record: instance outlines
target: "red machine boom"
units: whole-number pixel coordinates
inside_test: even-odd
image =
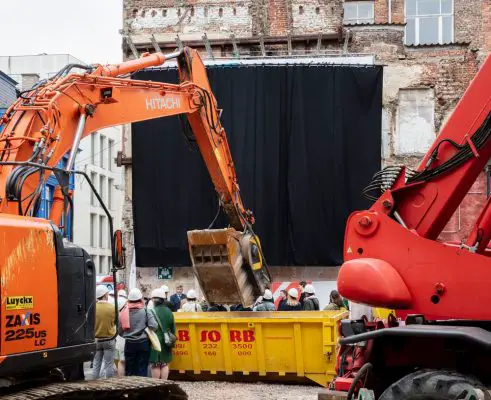
[[[387,190],[380,196],[369,210],[353,213],[349,218],[346,230],[344,251],[345,261],[340,271],[338,285],[340,293],[353,301],[380,307],[409,310],[409,312],[422,314],[431,319],[491,319],[491,309],[487,307],[476,307],[477,304],[491,304],[491,293],[488,288],[491,277],[491,261],[484,253],[491,236],[491,201],[487,202],[466,242],[459,246],[437,242],[437,238],[487,163],[491,155],[491,55],[484,63],[416,171],[403,168],[389,167],[375,176],[370,189],[380,187]]]

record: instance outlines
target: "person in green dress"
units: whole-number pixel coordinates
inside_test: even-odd
[[[171,310],[165,303],[166,294],[162,288],[152,290],[151,298],[154,306],[151,312],[153,312],[158,323],[159,327],[156,332],[161,344],[161,352],[158,352],[152,348],[151,351],[150,358],[152,378],[167,380],[169,373],[169,365],[172,359],[172,348],[166,345],[164,339],[164,332],[171,331],[174,335],[176,332],[176,328],[173,314]]]

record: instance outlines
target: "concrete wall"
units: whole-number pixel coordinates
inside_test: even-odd
[[[206,31],[208,38],[228,37],[231,32],[238,38],[256,36],[260,34],[277,36],[343,32],[347,42],[342,39],[322,42],[321,51],[374,55],[379,63],[385,65],[384,74],[382,129],[382,161],[384,165],[401,164],[416,167],[430,144],[455,106],[491,48],[491,2],[479,0],[454,0],[454,40],[452,44],[442,45],[406,46],[404,41],[405,29],[405,0],[374,0],[374,24],[362,25],[343,25],[343,0],[261,0],[236,2],[219,0],[191,1],[184,2],[165,0],[124,0],[124,16],[136,44],[144,51],[149,34],[154,34],[161,45],[172,45],[177,33],[184,41],[201,38],[201,33]],[[486,183],[484,172],[462,203],[460,210],[450,221],[441,238],[447,240],[459,240],[466,237],[486,196]],[[182,20],[178,25],[137,24],[142,12],[151,9],[166,9],[168,18],[175,18],[176,9],[181,9]],[[293,42],[293,52],[315,58],[316,40],[306,39]],[[265,46],[269,55],[285,54],[286,43]],[[128,244],[131,244],[131,207],[126,203],[125,208],[125,226],[128,231]],[[220,44],[213,49],[215,55],[231,56],[232,45]],[[240,47],[242,58],[258,52],[258,44]],[[282,279],[295,276],[299,268],[282,269]],[[301,272],[309,279],[318,273],[316,269],[305,267]],[[184,18],[185,8],[194,7],[194,17],[188,12]],[[222,21],[216,15],[216,8],[222,8]],[[209,9],[207,20],[201,11],[200,7]],[[239,11],[240,6],[249,11],[247,15]],[[124,147],[125,155],[130,156],[129,147]],[[131,172],[128,168],[125,178],[130,179]],[[131,201],[131,194],[127,191],[127,202]],[[423,110],[418,110],[419,104],[423,105]],[[129,142],[129,133],[124,139]],[[233,7],[238,7],[234,15]]]

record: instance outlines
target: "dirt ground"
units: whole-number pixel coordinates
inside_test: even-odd
[[[219,399],[228,400],[289,400],[317,400],[318,393],[324,389],[319,386],[310,386],[290,385],[259,383],[236,383],[211,381],[203,382],[195,382],[175,381],[188,395],[190,400],[215,400]]]

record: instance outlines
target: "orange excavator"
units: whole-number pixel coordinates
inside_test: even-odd
[[[254,216],[242,204],[235,170],[216,100],[211,91],[204,64],[195,50],[186,48],[172,54],[145,54],[139,59],[108,66],[68,65],[51,78],[22,93],[1,119],[3,129],[0,135],[0,270],[1,278],[0,387],[22,382],[24,376],[44,378],[55,370],[63,377],[63,371],[72,371],[74,366],[93,358],[95,347],[94,329],[95,319],[95,268],[90,256],[81,248],[64,240],[61,233],[61,221],[65,220],[72,205],[72,194],[67,187],[70,174],[80,174],[85,177],[110,221],[114,281],[118,270],[123,268],[121,232],[112,233],[112,218],[93,184],[85,173],[72,170],[81,139],[102,128],[157,118],[184,114],[188,120],[224,210],[230,221],[230,226],[224,229],[188,231],[189,248],[194,270],[208,302],[250,305],[271,281],[259,241],[253,230]],[[130,377],[115,384],[96,382],[90,388],[63,383],[52,387],[24,392],[24,397],[34,398],[74,396],[83,389],[93,398],[122,394],[143,396],[145,390],[152,395],[184,396],[176,387]],[[144,68],[161,65],[168,59],[177,59],[180,83],[173,84],[134,80],[128,75]],[[55,194],[49,220],[35,218],[43,184],[52,172],[61,184]],[[68,152],[68,161],[65,169],[56,168],[57,163]]]

